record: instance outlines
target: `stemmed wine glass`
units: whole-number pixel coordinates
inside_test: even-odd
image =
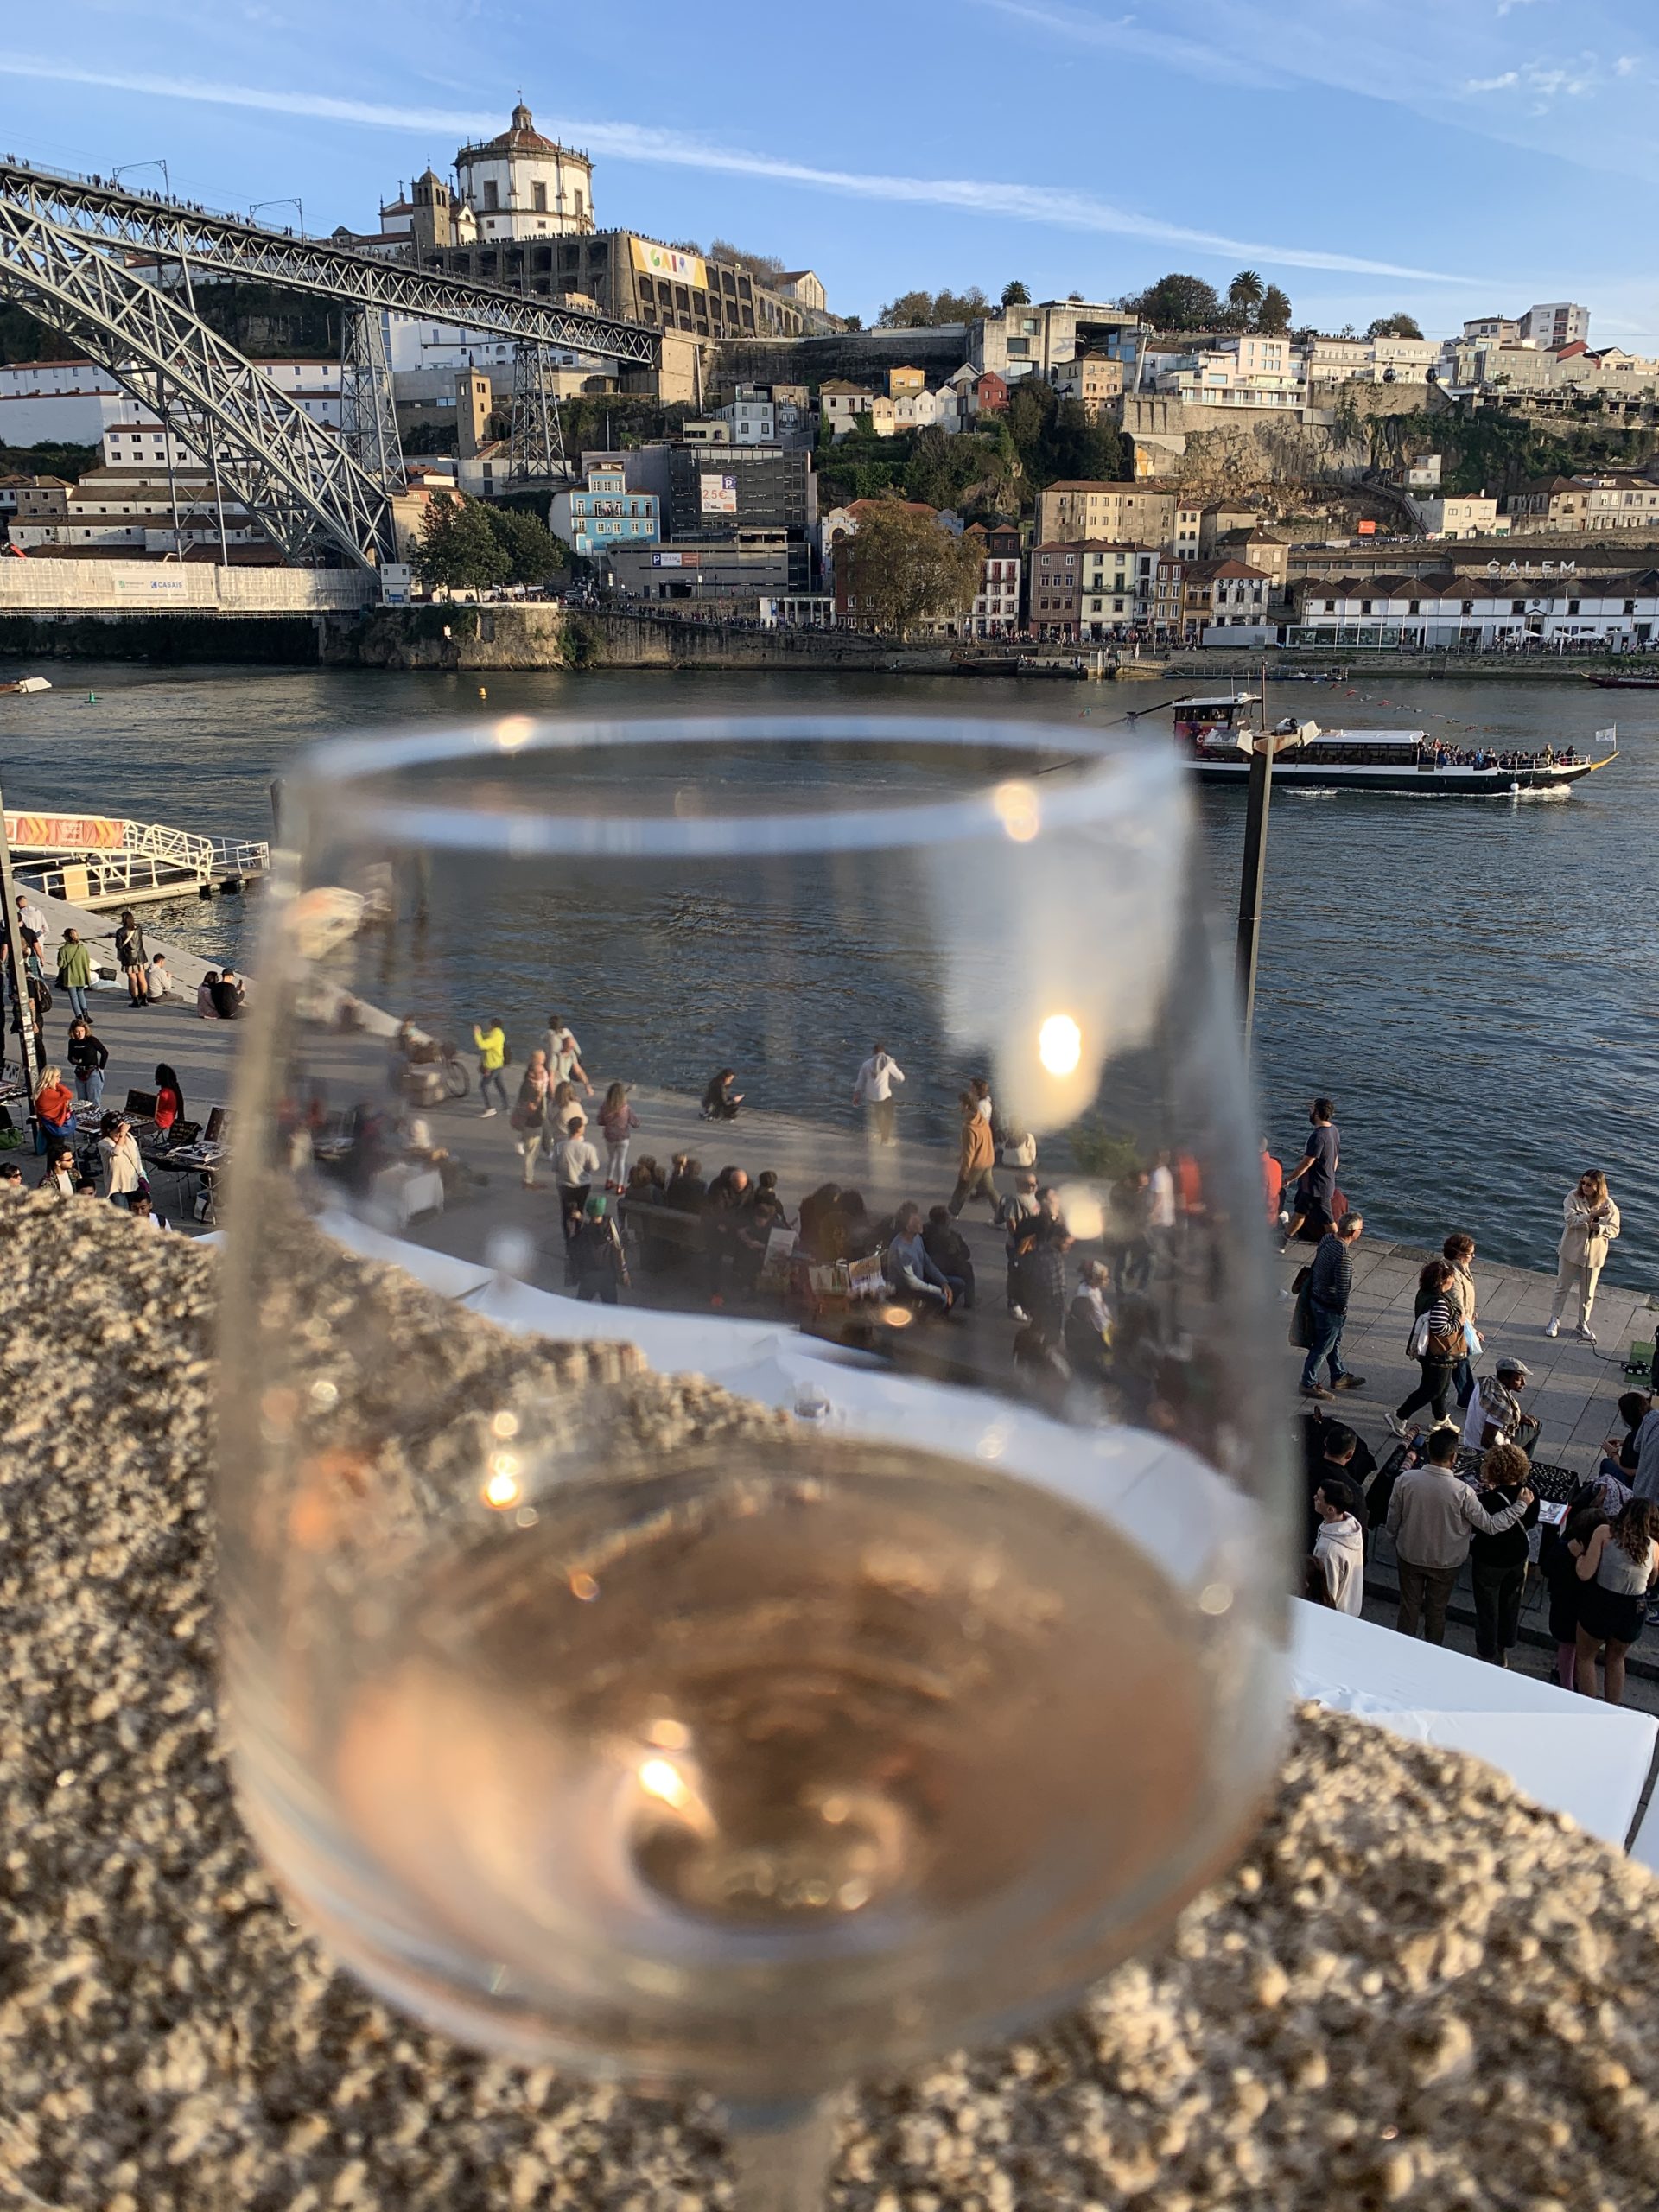
[[[373,1986],[469,2042],[724,2101],[744,2203],[808,2207],[823,2190],[835,2093],[853,2078],[1042,2016],[1160,1929],[1240,1844],[1274,1768],[1283,1725],[1289,1513],[1262,1332],[1262,1203],[1233,1014],[1209,957],[1185,772],[1161,745],[1082,743],[1056,727],[847,716],[624,723],[526,719],[321,747],[289,783],[238,1090],[225,1295],[219,1514],[227,1713],[246,1817],[298,1910]],[[474,1086],[500,1029],[510,1110],[486,1114]],[[880,1046],[903,1076],[874,1104],[854,1075]],[[525,1076],[548,1050],[569,1091]]]

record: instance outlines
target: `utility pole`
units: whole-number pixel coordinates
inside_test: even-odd
[[[5,935],[18,1014],[20,1051],[30,1119],[41,1068],[36,1054],[33,1010],[28,993],[22,928],[16,910],[16,896],[3,797],[0,797],[0,899],[3,899]]]
[[[1236,971],[1246,1058],[1251,1049],[1274,748],[1274,742],[1268,723],[1266,671],[1263,664],[1261,684],[1262,731],[1251,757],[1248,785],[1247,811],[1238,912]]]

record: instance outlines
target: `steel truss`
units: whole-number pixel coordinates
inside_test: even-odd
[[[659,334],[641,324],[579,311],[501,286],[461,279],[319,240],[302,238],[205,211],[25,165],[0,162],[0,200],[20,203],[83,235],[87,245],[193,264],[198,274],[262,280],[287,289],[560,348],[612,358],[632,365],[652,366],[658,359]]]
[[[0,192],[0,294],[19,300],[74,341],[145,404],[161,407],[164,426],[207,457],[226,488],[253,514],[289,559],[302,558],[321,539],[362,566],[372,566],[393,552],[387,493],[339,439],[194,314],[187,283],[182,299],[143,279],[118,255],[77,226],[54,219],[42,208]]]
[[[515,483],[543,482],[552,479],[567,480],[569,473],[556,394],[548,387],[548,348],[523,341],[515,347],[509,448],[509,480]]]
[[[369,477],[390,490],[404,485],[404,464],[396,417],[384,310],[371,307],[347,309],[343,316],[341,342],[340,438],[350,454]]]

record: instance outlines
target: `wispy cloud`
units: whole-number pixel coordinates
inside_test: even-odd
[[[1221,258],[1448,283],[1472,283],[1470,277],[1341,252],[1251,240],[1166,221],[1065,188],[985,178],[959,180],[843,170],[721,145],[679,132],[623,123],[556,117],[546,126],[594,153],[621,160],[773,181],[877,201],[933,206],[1076,231],[1140,238]],[[0,55],[0,73],[404,132],[452,134],[461,138],[494,134],[500,118],[489,113],[380,104],[330,95],[86,68],[53,59]]]
[[[1491,138],[1601,170],[1659,179],[1659,145],[1647,106],[1647,80],[1659,72],[1659,52],[1643,45],[1644,16],[1624,0],[1574,0],[1570,10],[1534,0],[1183,0],[1180,35],[1149,29],[1121,8],[1091,8],[1085,0],[975,0],[982,11],[1084,50],[1120,51],[1188,77],[1273,90],[1310,86],[1388,105]]]

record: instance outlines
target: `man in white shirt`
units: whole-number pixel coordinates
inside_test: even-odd
[[[1160,1151],[1148,1177],[1147,1230],[1157,1264],[1166,1268],[1173,1264],[1177,1220],[1177,1200],[1176,1182],[1169,1154]]]
[[[22,926],[35,932],[43,950],[48,942],[48,918],[45,910],[25,893],[18,893],[16,899],[18,916]]]
[[[559,1014],[550,1014],[542,1048],[545,1053],[550,1088],[566,1080],[582,1085],[588,1096],[594,1096],[594,1087],[581,1063],[579,1043]]]
[[[889,1147],[896,1142],[896,1103],[893,1095],[893,1085],[904,1084],[906,1075],[880,1041],[858,1071],[853,1091],[853,1102],[866,1104],[878,1141]]]
[[[565,1123],[565,1133],[552,1145],[550,1156],[559,1195],[567,1239],[581,1219],[589,1179],[600,1173],[601,1163],[597,1149],[587,1140],[585,1119],[578,1113],[572,1113]]]

